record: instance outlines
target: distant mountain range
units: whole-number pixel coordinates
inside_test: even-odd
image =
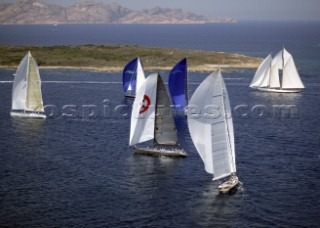
[[[37,0],[21,0],[16,3],[8,3],[0,4],[0,24],[53,24],[76,23],[103,23],[126,24],[193,24],[235,22],[237,21],[232,18],[220,18],[201,16],[179,9],[157,8],[139,11],[134,11],[124,7],[116,3],[108,4],[91,1],[83,1],[66,8],[58,5],[45,3]]]

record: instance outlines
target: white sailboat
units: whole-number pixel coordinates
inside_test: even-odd
[[[132,111],[129,146],[133,146],[134,150],[136,153],[152,155],[161,155],[179,157],[183,157],[187,156],[186,152],[181,148],[179,146],[176,129],[170,106],[170,101],[164,84],[159,74],[152,74],[145,80],[137,92]],[[136,144],[142,143],[153,139],[153,145],[150,147],[137,147]]]
[[[12,99],[12,106],[11,117],[23,117],[42,118],[46,118],[44,111],[41,89],[41,81],[38,66],[36,62],[32,56],[30,52],[28,52],[21,62],[16,72],[13,84]]]
[[[300,88],[301,89],[305,88],[301,80],[297,70],[292,56],[285,48],[281,51],[272,59],[271,55],[268,55],[261,64],[257,70],[253,79],[250,85],[251,88],[255,88],[262,91],[274,92],[283,93],[293,93],[300,92]],[[282,70],[282,77],[280,81],[280,79],[279,70]]]
[[[234,133],[231,112],[228,95],[225,84],[220,71],[211,74],[203,81],[194,93],[190,100],[188,108],[188,125],[191,137],[192,140],[202,160],[203,160],[206,172],[214,175],[213,181],[218,180],[229,177],[231,178],[219,186],[220,192],[227,192],[239,183],[236,172]]]

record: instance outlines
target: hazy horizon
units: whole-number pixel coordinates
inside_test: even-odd
[[[160,1],[154,0],[137,0],[133,1],[125,0],[95,0],[95,2],[110,3],[114,2],[133,10],[137,10],[148,9],[156,7],[167,8],[177,8],[189,11],[199,15],[219,17],[224,17],[222,18],[230,17],[241,20],[261,20],[265,21],[272,20],[270,21],[285,20],[314,21],[320,21],[320,0],[309,0],[305,1],[301,0],[280,0],[282,1],[272,0],[267,1],[259,0],[239,0],[235,1],[229,0],[200,0],[196,1],[184,0],[164,0]],[[79,0],[38,0],[52,4],[57,4],[63,6],[69,6],[78,2],[82,2]],[[19,0],[0,0],[0,3],[16,2]]]

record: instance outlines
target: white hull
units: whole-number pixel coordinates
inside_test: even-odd
[[[41,113],[35,113],[29,112],[31,113],[17,112],[11,112],[10,115],[11,113],[11,117],[16,117],[27,118],[31,118],[46,119],[46,115]]]
[[[255,88],[261,91],[269,92],[280,93],[298,93],[301,91],[298,89],[282,89],[266,88]]]
[[[226,193],[228,192],[237,186],[239,183],[238,177],[234,175],[232,175],[229,179],[220,185],[219,184],[218,188],[221,193]]]
[[[138,154],[150,155],[157,156],[162,156],[160,155],[171,157],[186,157],[187,155],[187,153],[182,149],[173,148],[175,149],[158,148],[154,147],[155,148],[142,148],[134,147],[134,152]]]

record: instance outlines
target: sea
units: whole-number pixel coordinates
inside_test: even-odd
[[[53,69],[40,70],[42,81],[42,92],[48,118],[44,120],[10,118],[13,69],[0,69],[0,227],[318,227],[320,211],[320,98],[320,22],[244,22],[228,24],[172,25],[0,25],[0,45],[42,45],[125,44],[236,53],[263,58],[270,53],[274,55],[284,47],[292,54],[305,88],[300,94],[278,94],[261,92],[248,88],[256,69],[229,69],[223,71],[232,109],[235,138],[237,173],[241,183],[238,189],[229,194],[218,193],[219,181],[212,181],[212,175],[205,172],[203,164],[191,140],[185,116],[178,112],[174,113],[180,144],[188,154],[187,158],[172,158],[137,155],[128,147],[132,100],[123,98],[120,72],[110,73],[79,70]],[[209,73],[188,72],[189,97]],[[169,71],[160,71],[162,78],[167,82]]]

